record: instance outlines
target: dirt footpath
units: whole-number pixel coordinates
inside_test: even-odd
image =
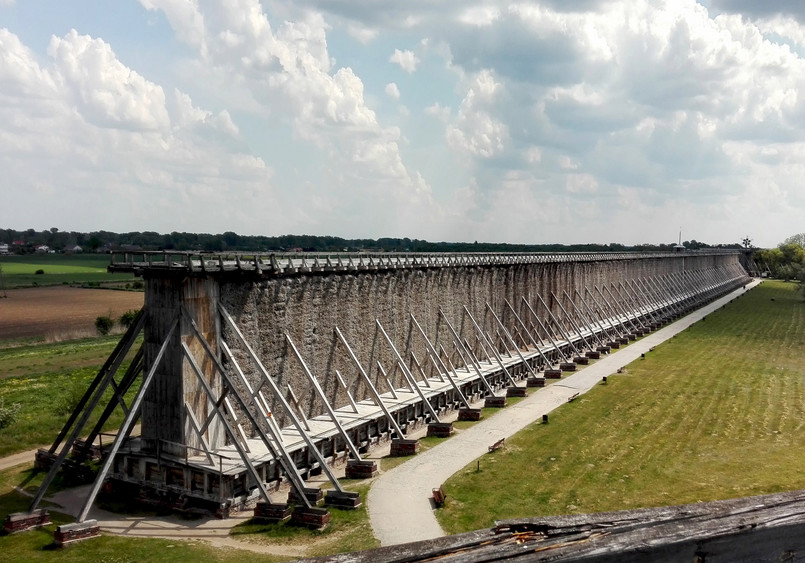
[[[42,338],[56,340],[93,335],[97,334],[94,325],[95,319],[102,315],[108,315],[117,320],[125,311],[142,308],[145,294],[140,292],[77,288],[61,286],[51,287],[16,289],[6,290],[7,297],[0,299],[0,341],[22,338]]]

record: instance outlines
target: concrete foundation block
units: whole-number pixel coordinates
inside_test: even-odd
[[[589,357],[585,356],[576,356],[578,357],[574,357],[573,362],[577,364],[578,365],[588,365],[589,363]]]
[[[511,386],[506,389],[506,397],[527,397],[527,387]]]
[[[564,362],[560,364],[560,370],[564,372],[567,372],[576,371],[576,364],[572,362]]]
[[[600,351],[594,350],[596,351],[590,350],[585,353],[585,356],[589,359],[600,359],[601,353]]]
[[[529,377],[526,382],[526,386],[530,388],[537,388],[545,386],[545,377]]]
[[[41,448],[37,450],[35,455],[34,464],[35,469],[42,471],[49,471],[56,458],[56,454],[51,454],[47,449]]]
[[[626,337],[621,337],[616,339],[617,342],[624,346],[629,344],[629,339]]]
[[[314,529],[322,529],[331,521],[331,515],[327,509],[314,507],[312,508],[301,507],[296,509],[292,512],[291,519],[291,523],[296,525],[303,526]]]
[[[546,379],[560,379],[562,375],[562,373],[561,369],[547,369],[544,371],[544,375]]]
[[[496,396],[492,395],[485,398],[485,407],[490,408],[501,408],[507,406],[507,401],[505,396]]]
[[[482,410],[473,408],[461,408],[458,412],[458,421],[476,421],[481,420],[482,416]]]
[[[315,506],[323,503],[324,499],[324,494],[322,490],[318,488],[305,487],[303,491],[304,495],[309,503]],[[288,498],[288,503],[291,504],[302,505],[304,504],[296,489],[292,488],[289,493]]]
[[[615,340],[613,341],[607,342],[607,346],[612,349],[619,349],[621,344],[620,343],[619,341]]]
[[[274,523],[285,521],[291,517],[291,507],[287,504],[270,504],[263,502],[258,502],[255,506],[253,514],[254,518]]]
[[[38,509],[29,513],[27,512],[12,513],[7,516],[4,523],[4,531],[9,534],[37,528],[51,524],[50,516],[48,511],[43,509]]]
[[[72,543],[100,536],[100,528],[96,520],[86,520],[83,522],[79,522],[58,526],[54,534],[54,544],[59,547]]]
[[[453,434],[454,430],[452,422],[434,422],[428,424],[427,431],[427,436],[433,436],[437,437],[446,438]]]
[[[362,479],[373,478],[378,472],[378,463],[372,460],[349,460],[345,469],[345,477],[349,479]]]
[[[600,346],[596,348],[599,353],[603,353],[607,354],[611,351],[611,347],[609,346]]]
[[[637,339],[638,335],[635,333],[631,333],[627,334],[628,341],[633,341]]]
[[[420,449],[420,445],[418,440],[404,439],[399,438],[397,439],[392,439],[390,454],[393,457],[398,457],[412,455],[418,453]]]
[[[327,491],[325,498],[325,505],[345,509],[355,509],[362,505],[359,493],[350,491],[339,491],[331,489]]]

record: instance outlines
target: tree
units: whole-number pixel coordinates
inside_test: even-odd
[[[114,320],[110,316],[106,315],[96,317],[95,324],[96,329],[100,335],[105,336],[110,332],[114,325]]]
[[[782,244],[786,245],[789,244],[796,244],[805,249],[805,233],[800,233],[791,236],[786,239]]]
[[[133,310],[129,310],[122,314],[119,320],[120,325],[127,329],[132,325],[139,311],[131,309]]]

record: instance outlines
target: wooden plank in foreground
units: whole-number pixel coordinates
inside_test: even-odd
[[[702,563],[756,561],[805,561],[805,490],[777,494],[695,504],[582,515],[559,516],[501,521],[493,528],[430,540],[354,553],[342,554],[311,560],[338,563],[413,562],[438,558],[439,563],[471,563],[502,560],[520,561],[649,562],[669,562],[686,561]]]

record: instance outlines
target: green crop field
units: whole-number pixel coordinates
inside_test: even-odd
[[[6,256],[0,257],[0,271],[3,275],[0,279],[0,289],[4,288],[9,289],[23,287],[68,284],[99,284],[129,282],[135,279],[132,274],[122,273],[111,274],[106,271],[109,263],[109,256],[101,254],[77,254],[73,255],[63,254],[44,254],[40,255]],[[37,271],[44,272],[37,275]]]
[[[491,526],[495,520],[546,515],[596,512],[731,498],[805,488],[805,467],[797,455],[805,446],[805,304],[795,285],[770,280],[690,328],[627,367],[624,374],[611,377],[578,400],[555,411],[548,424],[534,424],[507,441],[506,448],[486,457],[480,473],[473,462],[445,483],[449,501],[437,515],[446,532],[455,533]]]

